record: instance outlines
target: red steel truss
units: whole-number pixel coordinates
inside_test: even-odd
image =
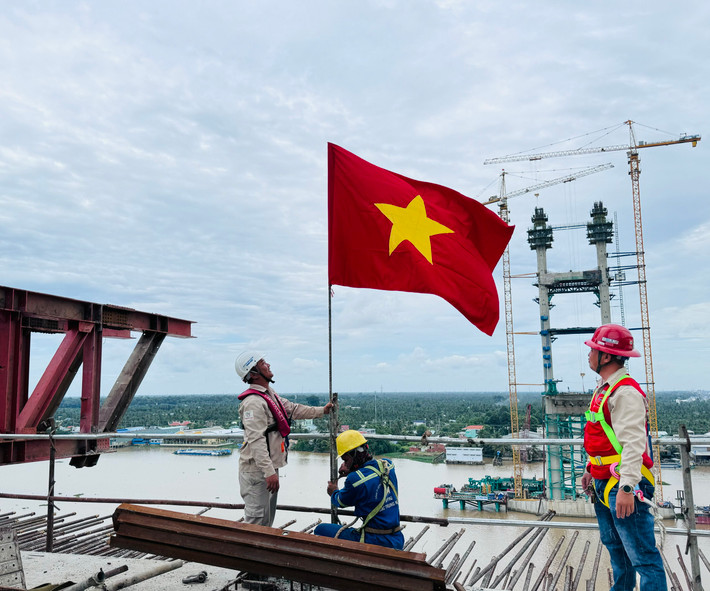
[[[95,465],[100,452],[109,448],[109,440],[2,440],[2,433],[32,434],[46,432],[50,427],[55,412],[78,372],[82,369],[80,433],[107,433],[115,430],[166,336],[190,338],[192,322],[111,305],[104,305],[7,287],[0,286],[0,465],[49,459],[51,444],[55,449],[56,457],[72,457],[71,464],[78,467]],[[103,405],[100,401],[102,342],[103,338],[130,338],[132,332],[142,333]],[[29,394],[29,374],[31,333],[63,333],[64,337],[33,391]]]

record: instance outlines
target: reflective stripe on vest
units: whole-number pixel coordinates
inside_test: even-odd
[[[607,399],[621,381],[626,378],[631,378],[628,374],[623,375],[607,388],[596,412],[592,411],[591,408],[597,395],[592,397],[589,408],[585,413],[586,420],[592,422],[598,422],[601,426],[609,441],[617,453],[621,454],[622,448],[611,426],[606,421],[603,410]]]

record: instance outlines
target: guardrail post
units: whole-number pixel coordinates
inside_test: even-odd
[[[685,498],[685,504],[683,508],[688,531],[685,554],[690,554],[692,581],[692,591],[703,591],[701,580],[698,549],[697,535],[692,532],[696,529],[695,516],[695,508],[690,470],[690,455],[691,447],[689,435],[685,425],[680,425],[679,431],[679,435],[687,440],[685,445],[679,445],[680,450],[684,492]]]

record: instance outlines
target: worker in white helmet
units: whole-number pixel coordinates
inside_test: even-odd
[[[330,413],[333,404],[329,402],[324,407],[313,407],[294,403],[280,397],[271,386],[274,375],[262,354],[251,351],[240,353],[235,362],[236,373],[250,387],[239,395],[239,413],[244,432],[244,440],[240,451],[239,470],[240,493],[245,503],[244,518],[245,523],[257,524],[271,527],[274,521],[279,485],[279,469],[286,465],[291,420],[318,418]]]

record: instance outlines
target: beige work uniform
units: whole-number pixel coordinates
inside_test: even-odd
[[[278,473],[278,469],[287,464],[287,451],[284,439],[277,429],[265,434],[266,428],[276,422],[266,402],[260,395],[254,394],[246,397],[239,402],[239,413],[244,431],[244,441],[240,450],[239,467],[239,476],[240,492],[245,504],[245,522],[272,527],[274,520],[278,493],[270,493],[266,487],[266,478]],[[287,416],[295,420],[323,417],[324,407],[312,407],[294,403],[279,397],[271,387],[265,388],[259,385],[250,385],[249,388],[267,393],[272,399],[281,401]]]

